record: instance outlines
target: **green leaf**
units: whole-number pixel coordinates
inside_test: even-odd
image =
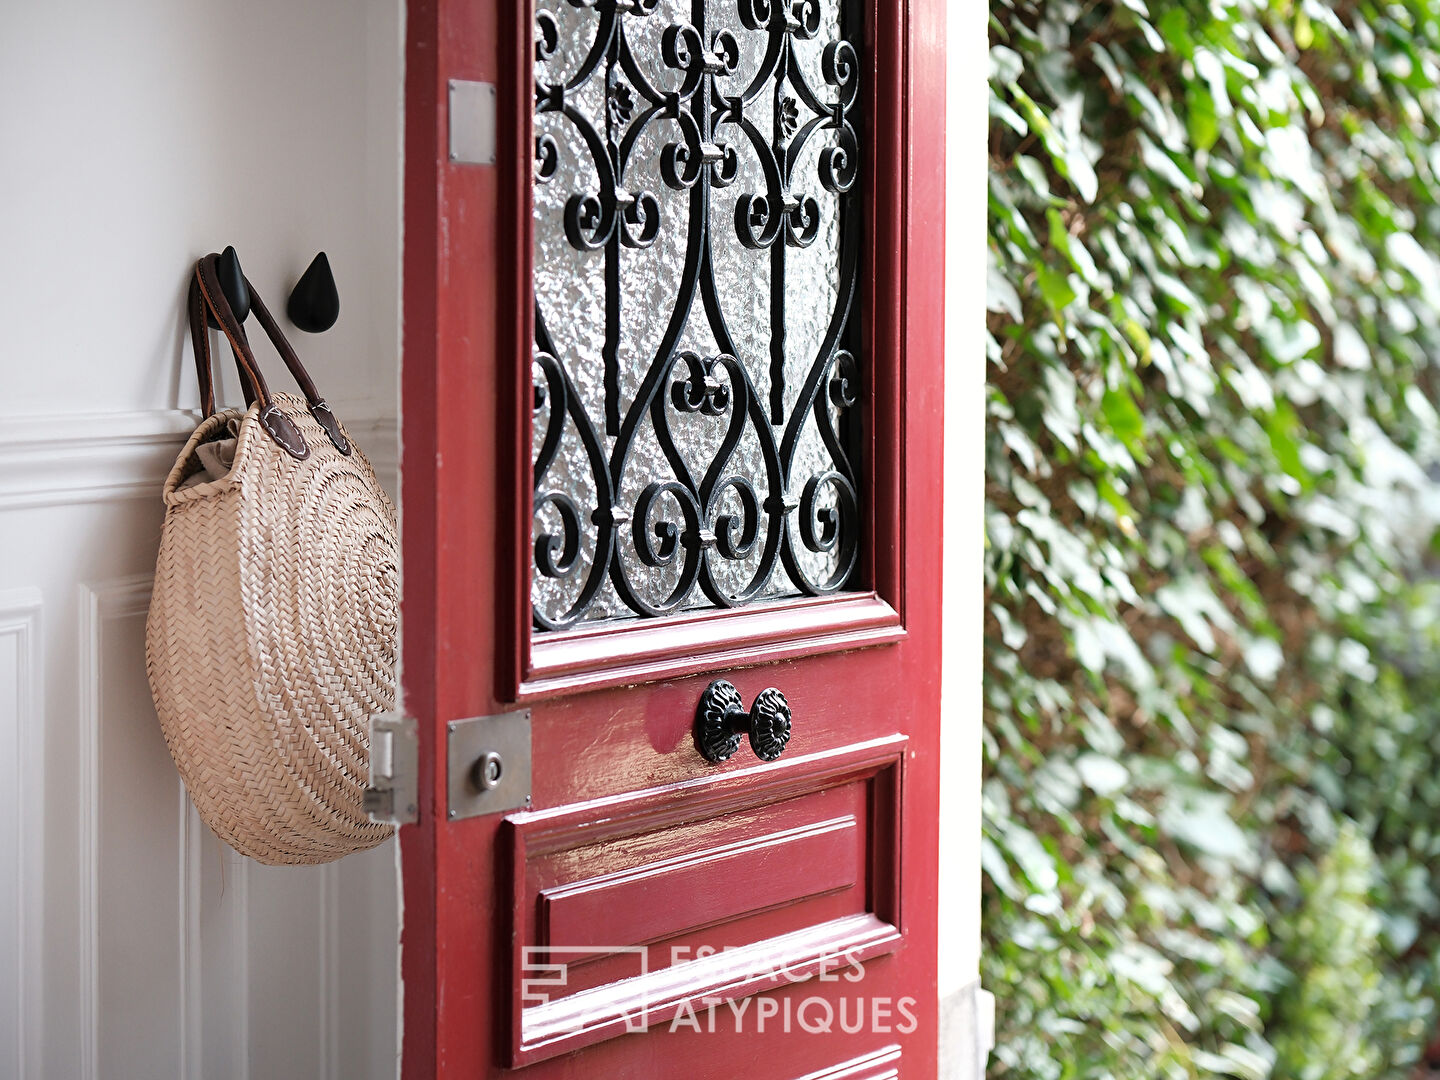
[[[1055,270],[1047,266],[1043,266],[1037,269],[1037,282],[1041,295],[1053,311],[1061,312],[1077,299],[1077,293],[1070,283],[1070,275],[1062,271]]]
[[[1120,387],[1105,391],[1102,400],[1102,411],[1109,427],[1134,453],[1143,454],[1145,442],[1145,418],[1127,389]]]
[[[1191,83],[1186,88],[1187,118],[1187,126],[1190,139],[1195,148],[1204,151],[1214,147],[1219,135],[1219,121],[1214,96],[1209,88],[1198,83]]]
[[[1285,401],[1276,402],[1275,410],[1266,420],[1265,426],[1270,448],[1277,463],[1283,472],[1297,481],[1307,490],[1313,480],[1301,459],[1300,421],[1292,407]]]

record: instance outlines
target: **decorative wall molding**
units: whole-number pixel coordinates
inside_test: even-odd
[[[198,414],[181,409],[107,414],[67,414],[0,418],[0,509],[58,505],[155,494],[183,442],[198,421]]]
[[[0,511],[157,496],[176,456],[201,417],[194,410],[170,409],[106,413],[77,413],[0,417]],[[382,482],[393,489],[398,463],[397,420],[372,402],[358,402],[345,406],[337,403],[336,411],[359,446],[365,451]]]
[[[249,928],[250,864],[247,858],[222,844],[221,859],[226,887],[232,891],[234,899],[230,907],[229,943],[233,965],[226,987],[232,997],[228,1013],[234,1017],[234,1030],[237,1035],[234,1047],[234,1076],[250,1077],[250,932]]]
[[[79,669],[78,791],[80,838],[80,948],[81,970],[80,993],[80,1075],[83,1080],[100,1080],[98,1055],[100,969],[99,954],[99,815],[100,809],[99,740],[104,697],[102,662],[105,625],[116,619],[140,614],[147,611],[153,584],[152,574],[140,574],[78,587],[79,615]]]
[[[203,1037],[204,1003],[202,989],[202,948],[201,919],[203,900],[202,845],[206,830],[181,781],[176,777],[178,801],[178,907],[180,914],[179,938],[180,942],[179,987],[180,1015],[177,1019],[180,1044],[180,1076],[204,1076]]]
[[[202,1014],[197,1020],[202,1040],[187,1058],[193,1064],[188,1075],[250,1078],[250,1045],[251,939],[250,928],[250,861],[224,844],[201,821],[187,798],[195,822],[196,850],[201,866],[202,957],[196,994]]]
[[[340,940],[340,920],[338,908],[340,902],[339,867],[335,861],[318,866],[319,984],[318,1019],[319,1055],[318,1080],[341,1080],[340,1046],[341,1030]]]
[[[42,975],[40,948],[43,940],[43,795],[44,755],[43,664],[40,631],[43,596],[37,588],[0,591],[0,650],[10,650],[15,675],[12,700],[0,703],[0,817],[11,831],[12,845],[0,851],[11,859],[0,859],[0,933],[13,935],[0,954],[13,956],[16,962],[13,972],[0,971],[0,977],[14,981],[0,989],[0,1073],[22,1080],[40,1076]],[[7,714],[14,724],[4,724]]]

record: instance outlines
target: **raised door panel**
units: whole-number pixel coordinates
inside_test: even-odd
[[[507,818],[512,856],[511,1063],[526,1064],[620,1035],[674,1022],[675,1018],[807,979],[862,979],[861,962],[894,949],[901,940],[899,913],[899,823],[906,740],[897,736],[781,762]]]

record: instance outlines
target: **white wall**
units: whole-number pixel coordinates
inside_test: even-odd
[[[981,721],[983,505],[985,441],[985,299],[987,259],[988,8],[974,0],[950,0],[947,31],[946,354],[943,678],[939,992],[941,1000],[941,1076],[955,1080],[981,1075],[984,1054],[988,1051],[993,1002],[978,986],[980,950]]]
[[[49,0],[0,6],[0,1078],[349,1077],[393,1076],[396,906],[391,846],[323,868],[272,869],[245,863],[208,832],[188,805],[157,728],[143,668],[143,623],[160,522],[159,485],[194,418],[195,379],[182,310],[188,271],[197,255],[234,243],[255,285],[279,313],[291,284],[318,250],[327,250],[341,290],[341,321],[323,336],[291,334],[323,393],[393,485],[398,324],[401,4],[398,0]],[[270,359],[271,385],[286,387],[284,368]],[[240,400],[232,372],[226,372],[227,401]]]

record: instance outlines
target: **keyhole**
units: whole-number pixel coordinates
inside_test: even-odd
[[[476,788],[482,791],[493,790],[499,783],[503,774],[503,761],[500,754],[493,752],[488,752],[478,759],[472,767],[471,778]]]

